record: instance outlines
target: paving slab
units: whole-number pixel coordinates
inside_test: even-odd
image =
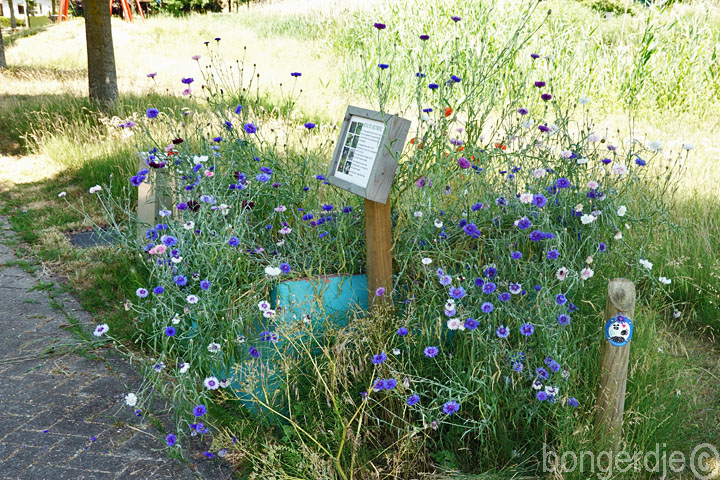
[[[108,349],[102,362],[74,354],[46,355],[50,346],[74,341],[72,334],[61,327],[68,324],[67,314],[89,328],[102,321],[85,312],[75,298],[65,292],[50,298],[46,284],[53,279],[23,271],[9,245],[17,242],[6,218],[0,217],[0,355],[0,410],[3,414],[0,432],[0,480],[67,480],[174,479],[232,479],[231,468],[222,461],[202,459],[202,446],[194,442],[184,454],[192,460],[184,462],[168,457],[164,447],[163,434],[130,412],[124,402],[124,393],[137,390],[142,377],[133,367]]]

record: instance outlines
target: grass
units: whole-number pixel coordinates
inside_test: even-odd
[[[81,192],[112,177],[124,178],[137,168],[136,138],[121,136],[113,125],[140,116],[149,105],[176,111],[186,106],[207,115],[202,95],[190,99],[179,97],[181,77],[201,75],[190,54],[208,55],[201,42],[222,36],[218,49],[229,58],[244,58],[243,77],[259,73],[262,85],[271,92],[262,100],[268,112],[288,98],[292,89],[290,71],[303,71],[301,102],[303,114],[317,123],[337,123],[347,103],[373,107],[357,80],[364,66],[356,54],[360,45],[370,43],[368,26],[374,21],[406,18],[398,2],[365,2],[360,8],[337,0],[329,9],[324,4],[308,11],[304,2],[259,5],[235,15],[190,16],[178,19],[158,17],[130,24],[112,21],[122,98],[112,114],[102,112],[86,99],[84,32],[79,19],[9,39],[6,59],[12,68],[0,72],[0,155],[5,155],[0,170],[0,213],[7,215],[34,256],[68,281],[87,309],[107,319],[117,336],[134,339],[134,325],[122,306],[142,277],[141,267],[109,247],[81,250],[72,247],[64,233],[85,228],[79,213],[59,208],[58,191]],[[624,139],[632,130],[646,132],[648,140],[663,139],[666,156],[672,159],[684,143],[694,143],[670,220],[677,226],[657,237],[652,257],[668,259],[655,267],[674,280],[667,290],[671,301],[650,298],[643,309],[633,349],[626,419],[632,427],[631,443],[643,445],[672,439],[683,450],[702,441],[720,441],[718,393],[720,362],[715,336],[719,333],[720,263],[720,199],[718,195],[720,147],[717,142],[720,72],[717,67],[720,15],[716,4],[701,1],[678,5],[663,13],[634,6],[634,15],[619,15],[605,21],[596,11],[601,1],[586,5],[566,0],[553,0],[542,5],[557,12],[539,34],[533,48],[560,51],[570,61],[556,71],[557,88],[577,96],[594,93],[593,112],[605,119],[596,131],[619,132]],[[240,421],[247,439],[259,435],[266,445],[243,441],[244,446],[266,456],[266,474],[290,470],[292,462],[312,454],[275,441],[275,433],[259,433]],[[415,0],[412,20],[445,14],[461,10],[466,24],[482,11],[456,4]],[[587,446],[583,432],[567,431],[561,434],[578,449]],[[623,96],[632,91],[636,121],[629,126]],[[648,420],[669,417],[682,408],[688,413],[683,424]],[[227,416],[216,412],[222,426],[237,428],[240,411]],[[510,27],[495,16],[491,22],[494,34],[507,35]],[[652,51],[646,62],[627,63],[632,51]],[[489,473],[470,478],[508,478],[512,473]],[[435,460],[452,470],[452,454]],[[416,58],[399,55],[396,61],[411,64]],[[597,359],[597,352],[587,357],[589,372]],[[432,30],[433,37],[444,38],[442,29]],[[17,264],[37,268],[25,258]],[[293,472],[319,478],[318,472]],[[158,71],[155,83],[145,74]],[[676,309],[682,313],[678,321],[672,317]],[[597,381],[592,375],[586,381],[591,386]],[[409,25],[404,34],[416,35]],[[462,478],[449,471],[446,478]],[[395,107],[404,109],[397,97]]]

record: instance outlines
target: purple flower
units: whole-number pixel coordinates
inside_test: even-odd
[[[451,16],[451,20],[457,23],[457,22],[461,21],[461,17],[459,16]]]
[[[386,28],[386,25],[382,23],[374,23],[374,27],[379,30],[382,30]]]
[[[494,306],[492,303],[488,302],[484,302],[481,306],[481,311],[484,313],[490,313],[494,310]]]
[[[555,298],[557,305],[561,306],[567,303],[567,299],[565,295],[563,294],[557,294]]]
[[[400,327],[396,332],[397,335],[402,336],[406,336],[409,332],[409,330],[405,327]]]
[[[147,78],[153,78],[158,74],[155,72],[151,73],[146,74]]]
[[[175,327],[169,326],[165,328],[165,333],[168,337],[172,337],[176,334],[176,330]]]
[[[548,101],[552,99],[552,95],[547,93],[545,93],[541,95],[541,99],[544,101]]]
[[[252,123],[245,123],[243,127],[244,131],[248,134],[253,134],[257,132],[257,127]]]
[[[536,59],[537,59],[541,56],[539,54],[535,53],[531,53],[530,55],[533,60]]]
[[[293,72],[290,74],[291,76],[296,78],[302,76],[302,73],[298,72]]]
[[[570,316],[564,313],[562,313],[558,315],[557,320],[560,325],[565,326],[569,324],[570,322]]]
[[[532,204],[534,205],[538,208],[542,208],[547,205],[547,200],[545,196],[541,194],[535,194],[533,198]]]
[[[306,122],[304,125],[306,129],[310,130],[311,129],[315,128],[316,125],[314,123],[310,122]]]
[[[448,401],[443,405],[442,410],[445,414],[450,415],[456,412],[460,409],[460,404],[455,401]]]
[[[194,82],[194,79],[191,77],[187,78],[182,78],[181,81],[184,84],[188,85]]]
[[[472,238],[479,238],[481,234],[481,232],[474,223],[469,223],[463,227],[463,229],[464,233]]]
[[[439,349],[437,347],[433,346],[429,346],[424,349],[424,355],[429,358],[433,358],[434,357],[439,353]]]
[[[428,86],[429,89],[431,90],[435,90],[439,88],[439,85],[435,83],[430,83]]]
[[[471,164],[465,157],[459,157],[457,161],[459,167],[463,169],[467,169],[470,168]]]
[[[498,295],[498,299],[503,302],[507,302],[510,301],[511,297],[511,294],[508,292],[502,292],[502,293]]]
[[[534,84],[535,87],[540,88],[544,87],[547,84],[543,81],[535,81]]]
[[[558,178],[555,183],[558,189],[559,188],[563,189],[565,188],[569,188],[571,184],[569,180],[569,179],[562,177],[564,178]]]
[[[397,382],[394,378],[390,378],[385,380],[385,388],[386,390],[390,390],[396,387],[397,386]]]
[[[382,64],[378,64],[378,68],[382,69],[383,70],[389,68],[389,65],[388,64],[384,64],[380,63]]]
[[[536,397],[539,401],[544,401],[548,399],[548,396],[546,392],[542,390],[541,390],[537,392]]]
[[[473,318],[467,318],[464,323],[465,328],[469,330],[474,330],[478,327],[479,323]]]
[[[177,440],[176,435],[175,435],[171,433],[167,435],[165,440],[168,447],[173,447],[176,443]]]
[[[518,113],[523,116],[528,114],[529,112],[526,108],[522,108],[522,107],[518,109]]]
[[[159,112],[159,110],[155,108],[148,108],[146,112],[147,118],[155,118],[158,116]]]
[[[385,295],[386,291],[387,290],[383,287],[378,287],[375,293],[376,297],[382,297]]]
[[[451,287],[449,291],[450,298],[451,297],[455,299],[462,299],[466,294],[466,293],[465,289],[461,286],[457,287]]]
[[[497,336],[500,338],[507,338],[509,335],[509,329],[504,326],[501,325],[496,331]]]
[[[540,367],[536,369],[535,373],[537,377],[538,378],[544,380],[548,379],[549,375],[549,374],[545,368],[541,367]]]
[[[558,250],[554,249],[552,249],[548,251],[546,255],[548,259],[553,260],[555,260],[560,257],[558,256],[560,255]]]
[[[534,326],[530,323],[524,323],[520,328],[520,333],[525,336],[531,336],[534,332],[535,331]]]
[[[567,402],[567,405],[571,407],[578,407],[579,405],[579,404],[578,400],[574,397],[570,397]]]
[[[381,352],[380,354],[377,354],[372,357],[372,363],[376,365],[382,364],[387,358],[387,356],[385,352]]]
[[[200,405],[196,405],[193,409],[193,415],[196,417],[202,417],[206,412],[207,414],[207,409],[205,405],[203,404],[198,404]]]
[[[421,41],[426,41],[430,38],[429,35],[425,34],[421,34],[419,37]]]
[[[522,258],[522,253],[519,251],[513,251],[511,254],[511,258],[515,260],[518,260]]]
[[[416,404],[420,401],[420,398],[418,394],[413,394],[408,398],[406,402],[408,406],[412,406]]]
[[[288,273],[291,271],[291,266],[287,263],[281,263],[279,267],[283,273],[287,274]]]
[[[441,285],[446,286],[450,285],[450,284],[452,281],[452,277],[451,277],[448,275],[443,275],[439,277],[439,281]]]
[[[250,347],[249,350],[249,354],[254,358],[259,358],[260,354],[257,348],[253,347]]]
[[[540,132],[546,133],[550,131],[550,128],[546,125],[543,124],[538,126],[538,130],[542,131]]]

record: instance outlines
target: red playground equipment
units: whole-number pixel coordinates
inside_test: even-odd
[[[57,21],[58,24],[68,19],[68,12],[69,0],[60,0],[59,5]],[[124,19],[129,22],[132,22],[132,13],[129,0],[118,0],[122,9]],[[139,0],[135,0],[138,13],[139,13],[140,17],[144,19],[144,14]],[[114,0],[109,0],[110,10],[112,16],[112,14]]]

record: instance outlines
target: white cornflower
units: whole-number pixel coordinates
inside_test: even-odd
[[[587,185],[589,189],[594,190],[598,189],[600,185],[599,184],[598,182],[594,180],[590,180]]]
[[[578,103],[582,105],[585,105],[589,104],[591,100],[589,98],[585,97],[579,97],[578,102]]]
[[[95,185],[89,189],[89,193],[92,194],[96,193],[102,190],[102,187],[99,185]]]
[[[171,261],[176,264],[182,262],[183,258],[184,257],[173,257],[175,256],[171,257]]]
[[[649,261],[645,259],[641,258],[639,261],[640,264],[645,268],[649,270],[651,270],[653,266],[653,264]]]
[[[521,124],[522,127],[528,129],[532,128],[534,124],[534,122],[532,119],[528,119],[524,121]]]
[[[281,213],[286,211],[286,207],[284,205],[280,205],[276,207],[275,206],[274,211],[277,212]]]
[[[208,160],[208,156],[194,156],[193,159],[194,164],[197,165],[205,162]]]
[[[269,310],[271,307],[270,303],[264,300],[258,303],[258,307],[262,313],[263,312]]]
[[[581,157],[576,160],[576,164],[581,165],[586,164],[588,161],[589,160],[585,157]]]
[[[225,388],[229,387],[231,383],[231,380],[229,379],[222,379],[224,380],[220,381],[220,387]]]
[[[534,197],[533,194],[529,193],[522,193],[519,198],[520,202],[524,204],[528,204],[532,203]]]
[[[124,396],[126,405],[133,407],[136,406],[138,400],[137,396],[133,393],[129,393]]]
[[[544,387],[543,386],[540,380],[537,379],[533,381],[532,389],[539,390]]]
[[[415,210],[414,215],[416,218],[421,218],[423,215],[422,211],[416,211]]]
[[[401,353],[399,348],[394,348],[392,351],[393,355],[400,355],[400,353]]]
[[[623,217],[626,213],[627,211],[627,207],[623,205],[618,208],[617,213],[618,216]]]
[[[568,274],[568,270],[566,267],[562,267],[557,270],[556,274],[556,278],[561,281],[565,280]]]
[[[197,296],[191,294],[186,297],[187,302],[191,304],[195,304],[198,303],[198,299],[199,300]]]
[[[434,226],[439,229],[443,227],[443,222],[438,219],[435,219],[434,222]]]
[[[101,336],[109,331],[109,326],[106,324],[99,324],[95,329],[93,333],[95,337],[101,337]]]
[[[587,139],[588,142],[595,143],[599,141],[600,141],[600,137],[596,134],[590,134]]]
[[[533,169],[533,174],[534,178],[541,178],[547,175],[547,170],[544,168],[539,167],[534,170]]]
[[[465,328],[463,322],[462,322],[457,318],[452,318],[447,321],[447,325],[448,329],[453,330],[464,330]]]
[[[621,164],[614,164],[611,170],[613,174],[620,175],[624,175],[628,173],[628,169],[625,165]]]
[[[582,204],[579,204],[575,206],[574,209],[575,212],[582,212],[584,207],[583,206]]]
[[[265,273],[270,276],[276,276],[280,274],[282,270],[278,267],[268,266],[265,269]]]
[[[216,377],[212,376],[205,378],[203,383],[206,388],[212,390],[216,390],[218,389],[220,385],[219,381]]]
[[[678,310],[675,310],[673,313],[673,317],[677,319],[680,318],[681,314],[682,313]]]
[[[662,150],[663,146],[663,144],[661,140],[654,140],[656,141],[651,141],[648,145],[649,150],[656,152]]]
[[[571,150],[565,150],[560,152],[560,156],[565,159],[568,159],[572,157],[573,153]]]
[[[219,349],[221,348],[219,344],[212,342],[214,343],[210,343],[207,347],[207,350],[211,353],[216,353],[221,350]]]
[[[422,257],[421,263],[425,265],[430,265],[432,263],[432,259],[427,257],[423,258]]]
[[[592,264],[592,263],[594,260],[593,256],[588,256],[586,259],[586,264]]]
[[[222,204],[217,208],[219,208],[223,216],[229,215],[228,214],[231,207],[226,204]]]
[[[546,386],[545,389],[545,393],[549,394],[548,395],[553,397],[556,396],[559,390],[558,387],[554,386]]]
[[[691,143],[683,143],[681,148],[687,151],[691,151],[690,150],[694,149],[694,145]]]
[[[283,235],[286,235],[292,232],[292,229],[289,227],[285,226],[279,230],[279,233]]]
[[[622,233],[619,229],[614,236],[613,238],[616,240],[621,240],[623,237]]]
[[[186,373],[189,369],[190,365],[188,362],[183,362],[178,364],[179,369],[179,373],[182,374]]]
[[[62,198],[66,196],[66,192],[64,191],[63,191],[58,194],[59,199],[60,198]]]
[[[263,317],[266,318],[271,318],[275,317],[276,313],[276,311],[272,309],[268,309],[268,310],[263,311]]]
[[[588,267],[587,267],[582,270],[581,269],[580,276],[581,280],[587,280],[593,276],[594,275],[594,271]]]
[[[193,230],[195,226],[195,224],[193,221],[189,221],[183,224],[183,228],[188,231]]]
[[[176,313],[172,319],[171,318],[171,323],[175,325],[176,325],[180,323],[180,319],[179,314]]]
[[[171,216],[172,212],[170,210],[166,209],[163,209],[158,212],[158,214],[162,217],[167,217]]]
[[[662,276],[658,278],[659,282],[663,284],[668,285],[672,283],[672,280],[666,277]]]
[[[581,220],[582,224],[586,225],[591,223],[596,220],[596,217],[594,215],[590,214],[585,214],[581,216]]]

